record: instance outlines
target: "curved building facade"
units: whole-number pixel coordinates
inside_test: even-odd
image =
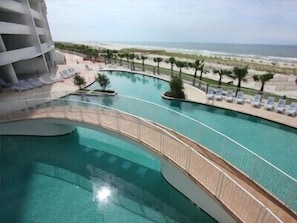
[[[47,11],[44,0],[1,0],[0,3],[0,78],[12,83],[18,83],[18,79],[24,79],[28,76],[36,75],[49,72],[55,67],[54,56],[54,44],[51,35],[46,15]]]

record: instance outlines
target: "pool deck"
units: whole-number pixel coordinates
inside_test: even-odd
[[[214,99],[212,100],[208,100],[204,92],[197,88],[189,84],[184,84],[184,91],[186,96],[186,100],[193,102],[214,106],[239,112],[259,117],[289,126],[297,128],[297,117],[292,117],[285,114],[277,113],[274,111],[269,111],[265,110],[263,104],[258,108],[252,107],[250,103],[250,99],[243,104],[239,104],[225,101],[224,98],[220,101]],[[63,65],[58,65],[55,73],[58,75],[60,71],[70,68],[74,68],[76,72],[80,73],[80,75],[84,77],[88,85],[92,83],[95,79],[100,70],[116,70],[131,71],[129,69],[115,65],[106,65],[103,63],[94,63],[90,61],[83,61],[82,57],[76,55],[64,53],[66,58],[67,64]],[[0,100],[16,97],[22,96],[23,97],[29,96],[33,94],[45,92],[70,91],[75,91],[79,89],[73,84],[72,78],[68,79],[64,79],[63,82],[59,82],[30,90],[19,92],[9,90],[5,90],[0,93]],[[133,71],[134,72],[146,75],[157,77],[168,81],[170,77],[163,75],[156,75],[151,72]],[[87,69],[86,64],[88,67]]]
[[[266,111],[263,107],[257,108],[252,107],[249,103],[239,104],[226,102],[224,99],[221,101],[211,100],[207,100],[205,93],[198,89],[188,84],[184,84],[184,89],[186,96],[187,100],[208,105],[215,106],[240,112],[256,116],[296,128],[297,128],[297,117],[291,117],[284,114],[280,114],[272,111]],[[85,78],[87,85],[92,83],[100,69],[120,70],[131,71],[126,68],[124,68],[113,65],[104,65],[104,63],[93,63],[89,61],[83,61],[81,57],[75,55],[69,54],[65,54],[67,62],[67,64],[57,66],[56,74],[65,69],[73,68]],[[62,82],[58,82],[51,85],[47,85],[42,87],[22,92],[18,92],[6,90],[0,93],[0,102],[0,106],[4,106],[1,103],[5,99],[10,99],[21,96],[24,97],[37,93],[47,92],[68,91],[75,91],[78,89],[73,83],[72,77],[71,79],[66,79]],[[151,73],[145,73],[145,75],[156,76],[167,80],[170,78],[167,76],[160,75],[155,75]],[[278,216],[287,216],[281,211],[276,211],[277,207],[274,211],[280,215]],[[85,65],[88,65],[89,69],[87,69]],[[136,72],[143,74],[143,72]],[[291,221],[292,219],[289,217]]]

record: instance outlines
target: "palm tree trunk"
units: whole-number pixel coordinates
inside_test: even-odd
[[[220,75],[219,82],[218,81],[218,86],[221,86],[222,75]]]
[[[142,62],[142,67],[143,73],[145,71],[144,66],[144,59]]]
[[[262,83],[260,91],[263,92],[264,88],[264,85],[266,84]]]
[[[196,79],[197,75],[197,69],[195,69],[194,77],[193,82],[193,86],[195,86]]]
[[[171,63],[171,79],[173,76],[173,63]]]
[[[180,79],[181,77],[181,72],[182,68],[180,66],[179,77]]]
[[[157,65],[158,73],[159,74],[160,74],[159,71],[159,61]]]

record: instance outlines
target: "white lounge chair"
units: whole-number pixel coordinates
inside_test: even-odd
[[[222,89],[220,88],[218,88],[215,93],[214,96],[215,99],[218,100],[222,100]]]
[[[267,110],[271,110],[270,111],[274,109],[274,104],[275,98],[270,96],[269,96],[267,100],[264,108]]]
[[[53,79],[52,81],[51,79],[46,73],[44,76],[43,74],[40,78],[39,76],[39,80],[42,81],[40,82],[46,85],[50,85],[54,83]]]
[[[253,99],[251,103],[252,106],[255,107],[259,108],[261,103],[261,98],[263,97],[259,94],[256,94]]]
[[[232,90],[228,90],[225,98],[227,102],[233,102],[234,98],[233,95],[233,91]]]
[[[35,78],[29,78],[28,81],[30,84],[36,87],[41,87],[43,84],[39,79]]]
[[[213,99],[214,95],[214,89],[210,87],[209,87],[206,95],[207,99]]]
[[[35,87],[31,84],[29,84],[31,83],[25,80],[19,80],[19,84],[28,89],[32,89]]]
[[[287,115],[295,117],[293,116],[296,116],[297,112],[297,103],[296,102],[292,102],[286,112]]]
[[[238,91],[237,94],[236,99],[236,103],[239,104],[243,104],[244,102],[244,93],[242,91]]]
[[[60,77],[54,74],[51,74],[50,76],[50,80],[54,82],[63,82],[64,80],[60,75]]]
[[[286,105],[286,100],[284,99],[279,99],[279,100],[274,110],[279,113],[284,113]]]
[[[60,75],[65,79],[69,78],[75,75],[75,72],[71,72],[73,71],[69,72],[68,70],[64,70],[60,72]]]

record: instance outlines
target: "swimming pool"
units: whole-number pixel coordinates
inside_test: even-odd
[[[1,147],[1,219],[9,222],[120,222],[150,222],[215,222],[214,220],[194,205],[165,181],[160,172],[160,165],[159,161],[132,143],[109,135],[105,133],[78,127],[73,133],[67,135],[55,137],[13,136],[1,136],[1,143],[6,146]]]
[[[169,101],[161,98],[161,94],[169,88],[168,82],[152,77],[126,72],[115,72],[107,71],[106,73],[111,80],[112,88],[116,89],[120,95],[113,97],[94,98],[90,97],[87,100],[91,102],[103,104],[153,121],[169,127],[195,140],[218,154],[244,172],[250,177],[276,196],[292,209],[297,211],[296,194],[297,165],[295,161],[297,158],[296,147],[297,149],[297,129],[248,115],[228,110],[200,104],[176,101]],[[95,83],[88,88],[95,89],[99,86]],[[174,114],[171,109],[184,115]],[[72,100],[77,96],[70,96]],[[224,134],[215,133],[217,131]],[[261,160],[263,158],[269,162]],[[133,99],[140,98],[140,100]]]
[[[161,95],[170,88],[168,82],[152,77],[127,72],[113,71],[105,71],[104,73],[110,78],[111,84],[111,89],[115,89],[119,95],[124,95],[142,99],[169,108],[186,115],[224,134],[262,157],[291,176],[297,179],[297,163],[296,165],[297,155],[296,151],[297,145],[297,129],[272,122],[259,118],[231,111],[210,106],[199,104],[176,101],[169,101],[162,98]],[[115,99],[109,98],[108,106],[116,107],[120,100],[124,98]],[[96,82],[88,88],[93,89],[99,88]],[[96,99],[99,104],[101,102]]]

